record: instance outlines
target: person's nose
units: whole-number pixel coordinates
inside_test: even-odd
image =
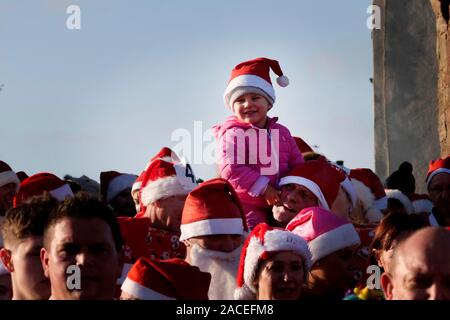
[[[83,250],[78,253],[76,257],[76,261],[78,266],[84,266],[82,267],[90,266],[92,263],[92,256],[87,250]]]

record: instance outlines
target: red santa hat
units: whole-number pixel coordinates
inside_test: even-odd
[[[180,162],[165,161],[164,157],[154,159],[150,163],[144,174],[140,193],[142,205],[145,207],[157,200],[178,195],[186,195],[197,186],[196,179],[189,164],[188,164],[183,160]]]
[[[282,87],[286,87],[289,83],[288,77],[284,76],[278,61],[266,58],[258,58],[243,62],[235,66],[231,73],[231,77],[225,91],[224,98],[225,104],[232,110],[234,101],[245,93],[257,93],[266,97],[272,106],[275,101],[275,92],[270,77],[270,69],[279,76],[277,79],[277,83]]]
[[[16,191],[18,190],[20,183],[20,182],[16,174],[11,168],[8,164],[0,160],[0,187],[10,183],[14,183],[16,186]]]
[[[208,300],[208,292],[211,279],[211,275],[206,272],[201,272],[198,267],[192,266],[183,260],[179,259],[159,260],[152,260],[145,258],[140,258],[133,266],[130,270],[121,288],[123,292],[125,292],[141,300]]]
[[[298,137],[293,137],[295,142],[296,142],[298,148],[301,154],[302,153],[313,152],[313,150],[302,138]]]
[[[293,183],[304,186],[310,190],[317,198],[320,206],[329,210],[334,202],[339,191],[340,183],[340,179],[338,171],[332,167],[324,158],[318,158],[320,159],[307,161],[297,166],[286,176],[280,179],[279,186]]]
[[[382,183],[378,176],[370,169],[366,168],[357,168],[351,170],[349,174],[350,179],[355,189],[358,199],[362,202],[365,212],[365,216],[368,222],[373,223],[379,222],[383,217],[382,211],[387,208],[387,197]]]
[[[217,178],[206,181],[190,192],[187,198],[182,212],[181,231],[180,241],[194,237],[201,236],[227,234],[231,234],[242,235],[247,229],[244,212],[238,197],[230,183],[226,179]]]
[[[103,198],[109,205],[113,199],[122,191],[127,189],[131,189],[133,184],[137,177],[136,175],[130,174],[120,173],[116,171],[104,171],[106,172],[101,172],[100,177],[100,189]]]
[[[308,242],[308,246],[312,255],[312,266],[319,260],[333,253],[346,248],[360,244],[360,238],[353,224],[329,211],[319,207],[310,207],[302,210],[297,216],[292,219],[286,227],[286,229],[303,238]]]
[[[264,223],[260,223],[251,232],[247,238],[241,253],[240,262],[237,275],[237,287],[234,294],[235,300],[250,300],[255,299],[256,292],[256,288],[253,283],[257,275],[258,266],[260,261],[269,259],[271,254],[283,251],[291,251],[300,255],[303,261],[305,275],[311,267],[311,254],[308,248],[306,241],[302,238],[291,232],[282,229],[274,228]]]
[[[385,192],[388,199],[395,199],[399,201],[403,206],[406,211],[407,214],[411,214],[415,213],[414,207],[412,203],[408,197],[402,192],[400,190],[394,189],[385,189]]]
[[[427,187],[429,187],[431,181],[434,176],[440,173],[445,173],[450,174],[450,155],[445,158],[430,161],[429,168],[427,175],[426,180]]]
[[[23,181],[20,185],[18,192],[14,198],[14,207],[16,207],[27,200],[33,196],[38,196],[44,194],[44,192],[48,192],[55,198],[59,201],[63,201],[66,197],[73,197],[73,193],[69,185],[64,181],[53,174],[44,172],[33,175]]]

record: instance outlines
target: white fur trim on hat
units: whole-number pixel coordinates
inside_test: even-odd
[[[318,198],[319,204],[322,207],[328,210],[330,210],[330,209],[326,200],[319,186],[313,181],[309,179],[303,177],[295,176],[286,176],[282,178],[281,178],[279,183],[279,187],[284,185],[293,183],[296,184],[301,185],[307,188]]]
[[[421,212],[431,213],[434,206],[432,201],[425,199],[419,199],[421,200],[416,200],[412,202],[414,208],[414,212],[417,213],[423,213]]]
[[[387,198],[388,197],[384,196],[383,197],[374,201],[373,207],[381,211],[387,209]]]
[[[446,173],[450,174],[450,169],[444,168],[440,168],[432,172],[426,181],[427,187],[428,188],[431,181],[434,176],[441,173]]]
[[[302,238],[288,231],[282,230],[270,230],[265,233],[264,238],[264,244],[263,246],[257,237],[252,237],[247,247],[244,265],[244,283],[255,295],[256,289],[252,282],[255,279],[259,260],[264,252],[285,251],[293,251],[301,256],[304,264],[305,272],[306,273],[311,269],[311,254],[306,241]],[[245,292],[235,292],[235,298],[238,296],[242,296]]]
[[[244,74],[234,78],[229,82],[224,95],[224,102],[231,110],[233,102],[229,99],[231,94],[236,88],[244,86],[247,87],[254,87],[259,88],[265,92],[274,101],[276,100],[275,91],[272,85],[268,82],[262,78],[258,76],[250,74]]]
[[[176,300],[175,298],[164,295],[158,292],[144,286],[128,278],[127,277],[121,287],[121,290],[142,300]]]
[[[60,187],[56,189],[50,191],[49,193],[55,198],[59,201],[63,201],[64,199],[69,197],[73,197],[74,195],[69,185],[67,184],[65,184]]]
[[[186,240],[193,237],[210,235],[231,234],[241,235],[244,233],[244,229],[243,222],[242,218],[226,218],[222,219],[212,219],[202,220],[194,222],[187,224],[182,224],[180,228],[181,232],[180,241]]]
[[[350,197],[353,209],[356,206],[357,196],[355,188],[348,177],[346,177],[345,180],[340,183],[341,185],[348,195]]]
[[[401,190],[393,189],[386,189],[385,191],[388,199],[391,198],[396,199],[400,201],[404,207],[408,215],[409,214],[413,214],[414,212],[414,208],[412,203],[407,196],[400,191]]]
[[[107,191],[107,202],[109,203],[121,192],[126,189],[131,188],[137,177],[136,175],[128,174],[121,174],[110,181]]]
[[[155,181],[148,183],[141,191],[141,200],[144,206],[148,206],[155,201],[160,199],[178,195],[187,195],[197,186],[193,183],[192,186],[182,185],[176,176],[168,176],[170,177],[161,178]]]
[[[16,184],[16,191],[18,190],[20,183],[20,181],[17,176],[15,172],[11,171],[5,171],[0,173],[0,187],[1,187],[7,184],[12,183]]]
[[[362,182],[356,179],[350,179],[353,184],[357,195],[359,199],[363,204],[365,210],[368,210],[373,204],[375,200],[375,197],[369,187],[368,187]]]
[[[313,265],[319,260],[339,250],[356,245],[360,245],[360,238],[353,225],[348,223],[322,234],[309,242],[308,244],[310,251],[312,255],[312,263]]]

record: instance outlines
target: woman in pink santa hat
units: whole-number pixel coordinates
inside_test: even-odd
[[[288,129],[277,122],[277,117],[270,118],[266,115],[273,106],[275,101],[275,92],[270,79],[270,69],[278,75],[277,82],[283,88],[290,83],[283,74],[278,61],[265,58],[258,58],[238,64],[231,72],[231,78],[228,84],[224,95],[224,99],[227,106],[234,114],[226,119],[224,123],[215,127],[215,135],[218,142],[218,161],[220,176],[231,183],[239,197],[244,209],[248,226],[251,230],[259,223],[268,222],[272,206],[280,201],[278,187],[279,178],[287,173],[296,166],[304,162],[303,158],[295,142]]]
[[[356,267],[355,252],[357,247],[360,243],[360,239],[354,227],[351,223],[323,208],[317,207],[313,207],[302,210],[287,226],[286,229],[306,240],[312,256],[312,266],[307,278],[307,285],[305,294],[301,297],[304,299],[337,300],[343,299],[346,291],[354,285]]]
[[[302,294],[306,279],[311,263],[311,254],[308,249],[306,241],[300,237],[290,232],[281,229],[273,228],[264,223],[256,226],[248,237],[241,254],[240,267],[239,265],[237,280],[237,287],[235,291],[235,300],[297,300]]]

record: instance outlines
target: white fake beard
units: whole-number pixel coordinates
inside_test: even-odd
[[[234,291],[236,287],[236,276],[239,264],[242,245],[230,253],[206,249],[205,249],[196,244],[191,247],[189,260],[191,265],[196,266],[203,272],[209,272],[211,275],[211,281],[208,294],[210,300],[234,300]]]

